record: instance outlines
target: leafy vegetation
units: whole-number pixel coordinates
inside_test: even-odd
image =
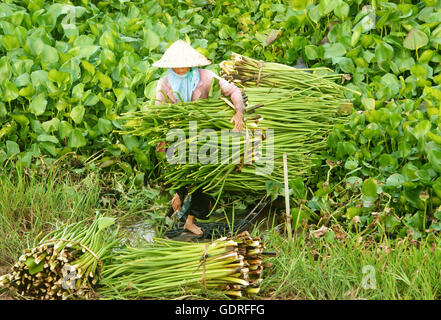
[[[120,135],[114,131],[123,129],[119,114],[138,110],[142,103],[152,99],[157,81],[166,70],[151,67],[171,42],[184,38],[215,63],[228,59],[233,51],[256,59],[294,65],[301,59],[310,67],[327,67],[344,74],[341,81],[345,87],[363,93],[360,97],[348,91],[346,96],[354,99],[354,109],[346,125],[335,125],[327,140],[329,148],[320,155],[322,162],[303,179],[290,173],[291,198],[295,205],[291,212],[294,228],[327,227],[324,240],[331,244],[338,239],[337,224],[358,235],[374,234],[377,240],[393,237],[435,240],[441,229],[441,128],[440,124],[441,78],[441,0],[409,1],[352,0],[230,1],[191,0],[82,1],[5,0],[0,5],[0,162],[3,172],[0,188],[1,218],[0,231],[7,236],[1,247],[2,260],[11,261],[12,251],[48,227],[45,222],[48,212],[54,213],[50,220],[71,219],[78,211],[86,216],[96,208],[93,204],[102,199],[104,209],[114,196],[100,197],[89,176],[80,181],[91,188],[83,189],[78,181],[66,180],[52,176],[30,185],[23,175],[14,180],[7,176],[11,168],[40,170],[49,162],[55,162],[62,157],[73,159],[68,169],[81,176],[86,168],[99,171],[111,168],[111,185],[121,191],[124,208],[114,214],[141,212],[156,221],[165,220],[161,210],[147,214],[145,198],[159,200],[159,193],[146,186],[157,173],[155,150],[143,138]],[[268,184],[268,192],[274,199],[283,194],[282,186]],[[15,232],[17,221],[24,224]],[[50,190],[51,198],[42,198]]]

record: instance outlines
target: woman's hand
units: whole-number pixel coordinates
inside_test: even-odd
[[[156,151],[159,153],[166,152],[166,150],[165,146],[166,142],[165,141],[163,142],[158,143],[156,147]]]
[[[235,124],[233,130],[231,131],[235,132],[239,132],[242,130],[244,123],[243,113],[240,111],[236,111],[235,115],[231,118],[230,122],[232,123],[234,121]]]

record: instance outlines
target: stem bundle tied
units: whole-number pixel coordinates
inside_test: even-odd
[[[221,62],[222,76],[240,87],[246,106],[245,125],[239,139],[228,144],[227,157],[222,157],[224,150],[221,144],[222,130],[232,130],[233,124],[229,122],[235,111],[222,99],[204,99],[186,103],[155,105],[145,104],[140,111],[128,113],[121,117],[126,120],[124,130],[119,133],[145,137],[153,147],[166,140],[167,134],[171,129],[180,129],[186,136],[181,142],[167,142],[167,146],[183,146],[186,157],[179,163],[171,164],[164,156],[159,165],[164,170],[159,179],[176,189],[190,184],[196,188],[202,187],[204,191],[218,196],[222,191],[265,193],[267,180],[283,184],[283,169],[282,154],[287,153],[290,176],[301,176],[310,171],[312,167],[320,161],[319,152],[325,148],[327,136],[334,124],[345,122],[345,116],[339,111],[350,105],[344,95],[345,88],[334,82],[342,76],[331,73],[327,68],[298,69],[282,64],[263,62],[233,53],[231,61]],[[189,161],[198,157],[194,150],[208,149],[207,142],[221,147],[213,157],[211,162]],[[210,129],[216,134],[217,140],[208,139],[203,129]],[[197,131],[195,135],[190,126],[192,122],[197,124]],[[274,139],[269,139],[272,132]]]
[[[262,280],[263,264],[262,264],[264,245],[258,237],[252,238],[247,231],[232,238],[223,238],[207,243],[196,243],[175,241],[166,239],[155,239],[154,243],[144,248],[127,248],[120,251],[118,255],[112,255],[113,261],[104,266],[102,276],[100,294],[109,299],[118,298],[176,297],[188,294],[200,294],[204,289],[236,297],[257,294]]]
[[[90,298],[93,294],[93,287],[99,282],[102,257],[108,254],[118,242],[116,232],[111,233],[104,230],[115,221],[111,218],[97,216],[90,226],[84,221],[64,226],[50,233],[39,241],[38,245],[31,249],[26,249],[8,274],[0,277],[0,284],[15,290],[17,294],[24,298],[52,300],[76,298],[81,297]]]

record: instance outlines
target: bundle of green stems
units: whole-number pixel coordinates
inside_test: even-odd
[[[264,244],[256,237],[252,238],[247,231],[232,238],[221,238],[211,242],[201,243],[175,241],[167,239],[156,238],[153,243],[143,248],[132,248],[128,247],[112,253],[110,258],[111,262],[106,264],[103,268],[101,286],[98,292],[103,298],[112,299],[143,298],[152,298],[156,297],[169,298],[180,296],[184,294],[198,294],[206,290],[225,294],[229,296],[240,297],[244,295],[251,295],[259,293],[259,286],[262,280]]]
[[[165,144],[167,148],[173,145],[176,151],[181,146],[185,156],[178,163],[173,163],[165,156],[159,165],[165,170],[159,179],[168,184],[172,190],[182,186],[191,185],[218,196],[223,192],[246,192],[265,193],[267,180],[283,184],[283,154],[287,153],[288,167],[291,177],[306,175],[320,160],[319,152],[326,147],[327,135],[335,124],[346,121],[346,117],[341,111],[350,104],[344,95],[344,88],[334,82],[341,76],[333,74],[322,68],[303,70],[275,63],[262,63],[253,59],[233,54],[232,60],[221,64],[223,77],[240,84],[246,108],[244,116],[244,128],[237,139],[230,141],[225,148],[222,144],[222,132],[233,130],[233,124],[229,121],[234,114],[234,106],[226,99],[203,99],[191,102],[159,105],[146,104],[138,111],[122,115],[125,120],[125,129],[119,133],[145,137],[154,146],[166,140],[167,135],[173,129],[180,129],[185,136],[178,144],[176,139]],[[199,150],[204,151],[210,161],[201,162]],[[215,133],[213,137],[208,138],[205,128]],[[260,81],[250,80],[250,77],[258,77]],[[216,146],[212,154],[209,145]]]
[[[342,75],[334,73],[331,69],[322,67],[320,68],[305,68],[301,69],[287,65],[271,62],[266,62],[241,55],[236,53],[232,53],[231,60],[221,62],[221,75],[226,79],[241,87],[247,88],[254,87],[260,87],[262,86],[301,91],[305,89],[312,90],[317,94],[322,94],[341,95],[344,90],[351,90],[336,83],[336,81],[341,80]],[[358,92],[353,92],[359,94]]]
[[[46,235],[33,248],[24,250],[18,261],[11,269],[9,273],[0,277],[0,283],[14,291],[17,295],[27,299],[39,299],[50,300],[67,299],[83,297],[87,298],[93,296],[93,287],[98,283],[102,257],[108,253],[118,241],[116,232],[107,232],[106,228],[113,223],[114,219],[97,216],[89,226],[87,220],[63,226]]]

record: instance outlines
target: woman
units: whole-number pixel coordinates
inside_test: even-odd
[[[245,109],[240,90],[234,85],[219,77],[211,71],[197,68],[212,63],[183,40],[178,40],[169,47],[159,61],[155,62],[153,67],[168,68],[168,74],[159,80],[156,92],[156,104],[170,103],[194,101],[200,99],[208,98],[212,80],[214,78],[218,79],[222,94],[230,97],[235,107],[235,115],[231,118],[230,122],[234,122],[234,127],[233,131],[237,132],[243,129],[243,116]],[[208,210],[201,210],[201,208],[210,203],[208,195],[203,194],[200,190],[196,190],[192,198],[184,228],[197,235],[201,235],[203,233],[201,229],[194,224],[195,217],[202,219],[208,214]],[[172,200],[172,206],[174,211],[180,211],[184,198],[188,194],[187,190],[179,190],[174,196]],[[159,152],[165,152],[164,143],[157,146]]]

